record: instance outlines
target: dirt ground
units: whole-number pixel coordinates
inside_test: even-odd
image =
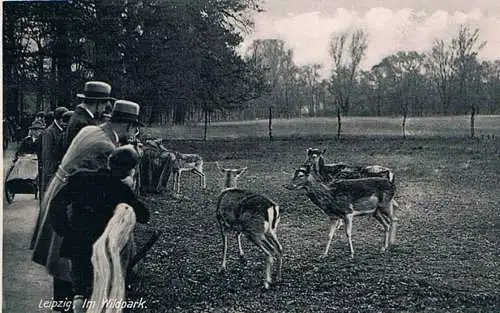
[[[145,298],[147,308],[137,312],[393,312],[498,312],[500,283],[499,214],[500,141],[496,139],[473,140],[469,139],[413,139],[408,141],[359,137],[340,141],[309,138],[269,141],[248,139],[233,141],[169,141],[166,146],[187,153],[198,153],[204,157],[208,188],[202,191],[194,175],[184,174],[181,188],[185,199],[175,200],[169,194],[148,195],[145,199],[152,212],[151,225],[163,231],[162,237],[139,266],[139,278],[133,287]],[[361,217],[354,220],[353,239],[356,256],[351,260],[344,231],[338,232],[326,258],[320,258],[327,240],[328,219],[303,193],[290,191],[281,187],[292,178],[294,169],[303,162],[307,147],[326,147],[328,161],[385,165],[395,171],[397,188],[396,198],[400,205],[397,244],[390,252],[382,254],[379,250],[383,240],[383,231],[373,218]],[[247,239],[243,242],[247,262],[238,261],[236,239],[230,236],[228,270],[224,275],[218,273],[222,255],[222,241],[215,218],[216,198],[221,189],[222,177],[217,171],[214,160],[226,167],[248,166],[248,172],[240,178],[239,186],[266,194],[280,204],[282,215],[278,236],[284,248],[283,280],[267,291],[262,291],[264,256]]]
[[[2,266],[3,273],[2,277],[3,281],[2,304],[2,312],[9,313],[46,312],[50,312],[50,310],[39,307],[40,301],[49,300],[52,295],[52,283],[50,277],[46,272],[45,268],[36,264],[31,261],[32,252],[28,248],[38,211],[38,202],[34,199],[34,195],[24,194],[15,195],[15,201],[9,205],[3,198],[3,251]],[[15,146],[11,146],[9,150],[5,151],[3,163],[5,171],[8,168],[13,157]]]

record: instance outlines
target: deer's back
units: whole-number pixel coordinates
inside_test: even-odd
[[[233,188],[231,189],[227,189],[220,194],[217,207],[217,214],[218,218],[224,220],[226,225],[234,227],[238,225],[245,228],[245,225],[251,225],[253,220],[260,220],[264,219],[270,223],[271,227],[275,227],[279,217],[279,209],[277,204],[272,200],[266,196],[244,189]]]

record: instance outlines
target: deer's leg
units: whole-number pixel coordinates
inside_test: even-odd
[[[205,174],[201,171],[195,168],[193,171],[195,174],[199,176],[200,180],[200,185],[204,190],[206,187]]]
[[[177,188],[176,190],[177,194],[180,194],[180,187],[181,175],[182,171],[178,171],[177,174]]]
[[[269,289],[271,282],[272,282],[271,277],[271,266],[273,261],[273,257],[271,251],[273,251],[273,248],[271,243],[265,238],[264,234],[248,234],[248,238],[253,242],[265,253],[266,257],[265,275],[264,284],[265,289]]]
[[[227,251],[227,247],[228,237],[226,233],[222,224],[220,224],[220,228],[222,237],[223,245],[223,258],[220,270],[218,271],[221,272],[225,271],[227,267],[226,265],[227,261],[226,262]]]
[[[274,252],[277,257],[278,261],[278,265],[277,272],[276,281],[281,281],[282,261],[282,247],[278,240],[275,230],[271,230],[270,232],[270,236],[268,236],[268,240],[270,241],[274,248]]]
[[[177,170],[174,172],[173,179],[173,192],[175,193],[179,193],[180,188],[179,184],[180,176],[180,172],[181,171]]]
[[[351,254],[351,258],[354,258],[354,251],[352,241],[352,223],[354,215],[352,214],[346,214],[344,219],[345,225],[345,230],[348,241],[348,243],[350,250]]]
[[[244,252],[242,248],[241,237],[242,237],[242,233],[240,231],[237,235],[238,244],[239,252],[240,259],[243,260],[244,258]]]
[[[333,218],[331,219],[332,223],[330,227],[329,235],[329,239],[327,243],[327,245],[323,254],[323,256],[327,256],[332,239],[336,231],[340,226],[341,224],[341,220],[336,218]]]
[[[381,252],[383,252],[388,248],[389,240],[390,228],[390,224],[386,219],[384,215],[378,210],[374,213],[374,216],[380,224],[384,227],[385,235],[385,239],[384,244],[381,249]]]

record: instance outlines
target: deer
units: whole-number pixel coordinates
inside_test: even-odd
[[[173,191],[180,195],[180,188],[181,174],[184,172],[191,172],[200,177],[200,186],[202,189],[206,189],[206,178],[203,170],[203,166],[204,162],[202,157],[197,154],[188,154],[182,153],[178,151],[167,149],[162,143],[161,145],[161,140],[153,140],[149,143],[154,145],[160,149],[163,153],[168,153],[170,159],[174,162],[170,169],[173,174]],[[168,174],[162,172],[160,176],[160,181],[162,181],[163,176]]]
[[[325,213],[330,218],[331,222],[328,241],[324,252],[323,257],[327,256],[333,236],[338,228],[341,221],[346,225],[345,230],[352,259],[354,256],[354,250],[352,242],[352,226],[354,217],[365,215],[373,215],[378,222],[382,225],[385,231],[385,240],[381,250],[383,252],[387,251],[393,242],[392,236],[393,232],[393,223],[395,219],[393,200],[395,189],[394,183],[387,179],[376,177],[352,179],[341,179],[333,181],[327,185],[323,183],[315,172],[311,170],[311,165],[304,165],[295,171],[293,179],[287,184],[284,187],[290,190],[297,190],[304,189],[307,193],[308,198]]]
[[[387,179],[393,183],[395,182],[395,176],[391,169],[383,166],[377,165],[358,166],[345,163],[345,162],[325,164],[324,154],[326,153],[326,149],[310,148],[306,149],[307,155],[304,163],[313,166],[315,173],[319,175],[320,179],[325,183],[329,183],[337,179],[350,179],[374,177],[379,177]],[[399,205],[394,198],[392,201],[394,206],[398,209]]]
[[[180,192],[180,186],[181,174],[184,172],[191,172],[200,177],[200,186],[202,189],[206,189],[206,180],[205,175],[203,169],[203,159],[200,155],[196,154],[187,154],[174,151],[175,159],[174,165],[172,169],[173,175],[173,189],[178,195]]]
[[[335,179],[342,178],[347,179],[373,177],[382,177],[394,182],[394,174],[390,169],[383,166],[377,165],[360,166],[352,165],[343,162],[326,164],[325,162],[324,155],[326,153],[326,149],[309,148],[306,150],[307,154],[304,164],[309,164],[313,166],[314,170],[321,178],[325,182],[329,182]]]
[[[269,289],[272,283],[271,274],[271,268],[275,258],[278,260],[276,282],[281,281],[282,256],[282,247],[277,237],[277,229],[280,219],[280,213],[278,204],[267,196],[245,189],[237,188],[237,180],[242,174],[246,172],[247,167],[237,169],[227,168],[221,168],[217,162],[217,167],[224,176],[224,182],[223,187],[217,202],[216,217],[221,231],[223,247],[223,257],[221,266],[219,272],[225,272],[227,268],[227,262],[226,258],[227,254],[228,234],[234,231],[237,235],[240,260],[244,260],[244,254],[241,243],[241,235],[243,234],[261,250],[266,255],[266,261],[264,277],[264,289]]]

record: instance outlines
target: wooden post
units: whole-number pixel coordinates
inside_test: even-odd
[[[471,107],[471,117],[470,126],[471,138],[474,138],[475,134],[475,114],[476,112],[475,107],[473,104]]]
[[[273,138],[272,133],[272,108],[270,105],[269,110],[269,127],[268,125],[269,133],[269,138],[272,142]]]

